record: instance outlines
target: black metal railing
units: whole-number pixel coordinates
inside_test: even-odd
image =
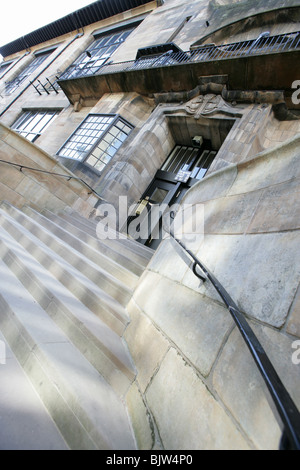
[[[197,47],[192,50],[185,52],[173,52],[171,51],[161,54],[140,57],[138,60],[116,63],[107,62],[92,74],[88,68],[86,75],[101,75],[140,70],[171,66],[183,64],[190,64],[220,60],[253,56],[258,55],[280,53],[300,49],[300,32],[291,33],[271,36],[267,33],[260,35],[257,39],[222,45],[209,44]],[[84,69],[78,67],[78,77],[85,76]],[[58,80],[63,80],[68,79],[68,75],[65,71]],[[76,71],[74,67],[72,78],[77,78]]]
[[[297,408],[274,368],[264,349],[248,323],[244,315],[225,289],[217,279],[191,251],[179,240],[175,236],[171,229],[168,232],[184,254],[183,258],[186,263],[186,252],[193,261],[192,269],[195,275],[204,282],[208,280],[210,281],[229,311],[243,338],[251,353],[269,391],[276,409],[276,418],[280,417],[282,423],[283,429],[280,445],[280,450],[300,450],[300,414]],[[200,268],[201,273],[196,270]]]
[[[30,81],[31,84],[39,95],[41,96],[44,94],[49,95],[52,93],[58,94],[61,89],[58,83],[57,82],[59,78],[58,75],[52,75],[52,76],[44,78],[43,82],[37,78],[35,82]]]
[[[79,182],[86,186],[89,190],[90,192],[87,194],[94,194],[102,200],[100,201],[107,202],[107,201],[100,196],[89,184],[85,182],[82,178],[71,175],[65,175],[57,173],[31,167],[30,167],[20,164],[15,163],[0,159],[0,163],[2,163],[10,165],[19,169],[20,173],[21,172],[25,169],[29,171],[30,171],[51,175],[51,176],[60,177],[66,179],[67,181],[74,180]]]

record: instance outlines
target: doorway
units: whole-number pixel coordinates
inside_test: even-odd
[[[157,173],[140,200],[136,206],[135,213],[128,218],[127,225],[128,234],[132,236],[138,241],[143,244],[154,249],[158,248],[163,236],[162,217],[172,205],[180,203],[186,192],[195,184],[204,177],[211,165],[217,153],[216,151],[212,150],[210,141],[206,141],[200,136],[197,141],[197,146],[188,146],[176,145],[161,168]]]

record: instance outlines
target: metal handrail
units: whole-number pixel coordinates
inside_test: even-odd
[[[283,431],[280,446],[280,450],[300,450],[300,414],[297,408],[273,366],[264,349],[244,316],[236,304],[225,289],[217,279],[199,259],[179,240],[175,236],[171,229],[168,232],[172,238],[181,248],[186,253],[193,259],[193,273],[204,282],[209,280],[225,304],[244,339],[265,382],[269,391],[277,412],[283,424]],[[197,272],[197,268],[201,268],[201,274]]]
[[[102,75],[139,70],[188,64],[235,58],[248,57],[257,55],[277,53],[300,49],[300,31],[295,32],[273,36],[262,35],[257,39],[228,44],[219,45],[211,44],[198,47],[186,52],[170,52],[165,58],[165,54],[158,54],[151,56],[143,56],[138,59],[124,62],[114,63],[107,62],[92,74],[90,68],[87,74],[84,69],[75,66],[72,70],[72,75],[74,72],[74,79],[93,75]],[[69,80],[69,71],[67,70],[60,75],[59,80]],[[164,58],[163,62],[159,61]]]
[[[30,167],[20,164],[15,163],[0,159],[0,163],[4,163],[19,168],[20,172],[22,172],[23,168],[28,170],[42,173],[64,178],[68,180],[69,182],[72,178],[73,179],[85,185],[91,192],[87,194],[94,194],[98,197],[104,202],[108,202],[100,196],[91,186],[82,179],[81,178],[70,175],[65,175],[40,169]]]

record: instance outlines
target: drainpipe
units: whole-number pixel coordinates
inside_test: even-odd
[[[84,32],[77,34],[51,61],[47,66],[43,68],[43,70],[39,72],[35,78],[29,82],[29,83],[9,104],[0,114],[1,118],[10,108],[24,93],[31,86],[31,82],[34,82],[56,61],[58,57],[60,57],[71,44],[76,40],[84,35]]]

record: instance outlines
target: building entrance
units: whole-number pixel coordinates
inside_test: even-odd
[[[127,222],[128,234],[132,236],[141,243],[154,249],[158,247],[162,239],[163,234],[162,223],[162,217],[172,205],[179,203],[187,191],[195,184],[205,176],[217,152],[211,149],[211,145],[209,141],[204,141],[200,136],[197,141],[198,146],[185,146],[177,145],[168,157],[161,169],[157,171],[156,175],[138,203],[134,214],[129,217]]]

